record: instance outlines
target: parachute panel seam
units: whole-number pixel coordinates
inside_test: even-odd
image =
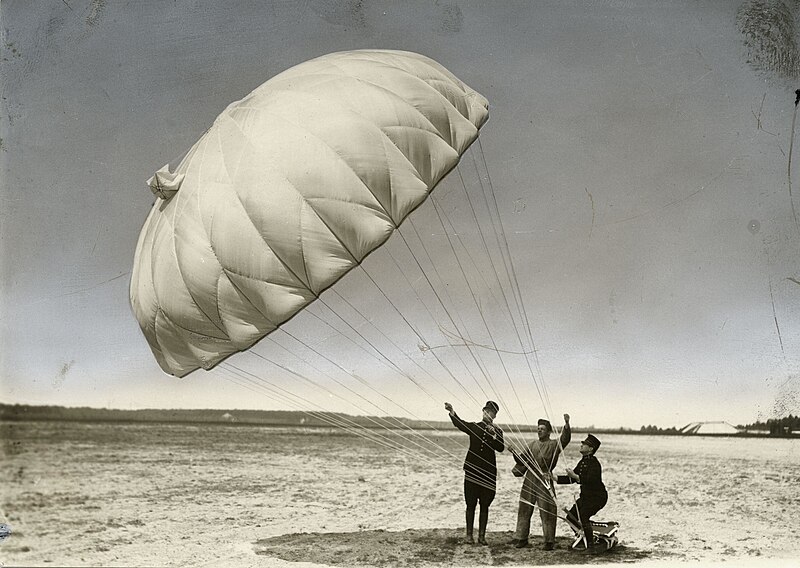
[[[412,109],[422,116],[433,128],[444,141],[444,134],[416,107],[407,101],[397,93],[387,87],[356,76],[335,64],[331,65],[340,71],[343,75],[361,83],[372,86],[379,89],[390,93],[404,104],[407,108]],[[456,111],[459,115],[461,114],[450,102],[446,97],[420,77],[400,68],[385,64],[381,65],[401,72],[413,79],[416,79],[429,88],[435,95],[434,99],[440,103],[444,102]],[[449,115],[445,112],[448,124],[448,134],[452,134],[452,125],[449,119]],[[446,141],[452,147],[451,143]]]
[[[297,274],[281,257],[277,250],[271,247],[268,241],[261,234],[255,222],[251,217],[238,192],[234,190],[232,192],[239,204],[240,204],[245,216],[260,237],[263,243],[269,248],[284,267],[297,281],[305,285],[306,289],[313,293],[305,279],[301,278]],[[228,118],[240,131],[251,146],[256,147],[250,138],[241,128],[236,121],[226,115]],[[298,194],[305,202],[305,199],[294,184],[285,176],[281,176]],[[305,266],[305,258],[303,254],[303,265]],[[227,269],[221,262],[220,263],[223,269]],[[233,183],[230,183],[230,187],[234,188]],[[302,247],[302,233],[300,237]]]
[[[379,207],[373,207],[368,204],[360,203],[343,199],[339,199],[329,198],[329,199],[357,205],[374,211],[381,212],[391,219],[391,215],[385,209],[379,200],[371,189],[358,174],[354,168],[347,162],[346,158],[325,140],[302,125],[288,119],[280,115],[267,110],[258,109],[254,107],[236,107],[263,113],[274,117],[283,121],[308,134],[318,141],[332,152],[339,160],[355,177],[363,188],[366,189],[375,200]],[[245,131],[240,127],[236,121],[231,118],[229,119],[238,126],[241,133],[249,140],[251,140]],[[375,126],[355,111],[350,111],[361,118],[367,123]],[[282,177],[297,189],[295,185],[284,176]],[[305,201],[309,199],[300,194]]]
[[[229,272],[238,276],[259,282],[264,282],[266,281],[240,274],[232,270],[229,271],[223,268],[223,273],[225,274],[227,282],[229,282],[234,289],[242,295],[249,305],[250,305],[259,313],[275,328],[277,328],[277,326],[273,320],[264,313],[263,313],[261,309],[253,303],[247,295],[243,292],[241,288],[234,283],[227,274]],[[222,279],[218,279],[218,287]],[[260,336],[263,337],[267,334],[265,333]],[[259,330],[260,334],[261,330]]]
[[[300,198],[309,208],[326,228],[330,234],[350,256],[353,262],[357,262],[353,253],[325,220],[321,216],[309,200],[287,176],[283,175],[281,177],[292,187]],[[314,133],[309,131],[303,127],[278,115],[273,115],[287,123],[301,129],[320,142],[327,148],[350,170],[361,185],[370,193],[381,208],[383,207],[370,188],[361,179],[355,171],[339,153],[324,140]],[[307,260],[303,250],[305,250],[303,233],[301,225],[299,233],[301,250],[301,257],[306,268],[306,274],[308,277]],[[248,135],[235,120],[233,120],[230,116],[226,115],[230,121],[234,124],[253,147],[257,148]],[[352,204],[366,206],[352,201],[330,198],[332,200]],[[312,294],[317,295],[311,287],[310,282],[304,282],[307,286],[307,288]],[[383,209],[383,213],[390,219],[393,217]],[[251,218],[247,215],[257,232],[258,230]],[[279,259],[281,259],[274,250],[270,247]],[[247,214],[246,208],[242,202],[243,208]],[[264,112],[272,115],[269,111],[259,111]],[[234,192],[238,200],[238,193]],[[300,222],[302,226],[302,218]],[[370,208],[379,211],[378,209]],[[268,246],[270,245],[264,241]]]
[[[159,307],[158,312],[160,314],[173,325],[177,328],[191,335],[208,339],[213,342],[224,343],[230,343],[230,339],[215,338],[217,337],[212,336],[192,330],[176,322],[169,314]]]

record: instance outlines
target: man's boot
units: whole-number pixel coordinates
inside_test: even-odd
[[[474,511],[470,511],[468,510],[466,514],[466,533],[465,544],[474,544],[473,532],[474,520]]]
[[[594,537],[593,532],[591,526],[589,526],[584,528],[584,534],[586,545],[586,549],[581,552],[588,554],[597,554],[601,553],[605,551],[605,547],[601,544],[596,544],[594,541]]]
[[[486,530],[488,522],[488,511],[481,510],[479,518],[479,529],[478,544],[484,546],[488,545],[488,544],[485,538]]]

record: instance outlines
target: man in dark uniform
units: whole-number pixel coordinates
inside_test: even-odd
[[[455,427],[469,435],[469,448],[466,455],[463,468],[465,472],[464,487],[464,495],[466,503],[466,542],[474,545],[473,532],[475,508],[480,503],[478,544],[487,545],[485,537],[488,520],[488,509],[495,496],[496,490],[496,477],[497,473],[495,452],[502,452],[505,448],[502,430],[492,423],[500,408],[495,401],[487,401],[483,409],[483,419],[478,423],[466,422],[458,417],[450,403],[445,403],[445,409],[449,412],[450,418]]]
[[[603,547],[595,546],[592,527],[590,518],[606,505],[608,497],[607,492],[602,480],[602,467],[595,454],[601,443],[594,435],[590,434],[581,444],[580,451],[582,457],[574,470],[567,468],[565,476],[557,476],[556,480],[559,484],[580,483],[580,496],[574,505],[568,513],[568,518],[576,524],[580,524],[583,530],[587,545],[587,552],[603,552]]]

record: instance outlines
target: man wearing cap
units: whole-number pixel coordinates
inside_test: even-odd
[[[482,421],[475,423],[463,421],[455,412],[451,404],[446,402],[445,407],[454,426],[469,435],[469,448],[466,455],[463,468],[465,472],[464,493],[466,504],[466,543],[474,544],[473,533],[475,507],[480,503],[478,544],[487,545],[485,537],[488,520],[488,509],[495,496],[496,490],[496,476],[497,472],[495,452],[503,452],[504,446],[503,431],[492,423],[500,408],[495,401],[487,401],[484,407]]]
[[[537,420],[537,439],[529,443],[523,453],[518,453],[513,447],[511,450],[516,462],[513,472],[517,476],[524,476],[519,502],[516,529],[511,543],[520,549],[528,545],[531,519],[535,506],[539,506],[544,541],[542,549],[553,550],[555,546],[555,538],[557,515],[557,506],[551,476],[561,451],[568,445],[571,439],[570,418],[568,414],[563,414],[565,425],[559,438],[551,440],[552,424],[544,418]]]
[[[580,451],[582,458],[574,469],[566,469],[567,475],[554,477],[559,484],[574,483],[580,483],[580,495],[575,504],[568,513],[568,518],[582,527],[587,545],[587,552],[600,552],[604,549],[594,544],[593,532],[590,518],[606,505],[608,497],[607,492],[602,480],[602,467],[595,454],[600,445],[600,440],[590,433],[581,444]]]

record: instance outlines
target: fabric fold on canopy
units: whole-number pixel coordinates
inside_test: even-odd
[[[382,50],[362,50],[329,54],[298,65],[269,80],[240,101],[228,106],[172,173],[166,165],[147,182],[158,198],[142,230],[136,251],[130,289],[131,307],[160,366],[166,372],[181,377],[199,368],[209,369],[231,354],[248,348],[301,310],[388,239],[408,214],[423,202],[438,182],[454,167],[488,118],[488,101],[434,61],[416,53]]]

